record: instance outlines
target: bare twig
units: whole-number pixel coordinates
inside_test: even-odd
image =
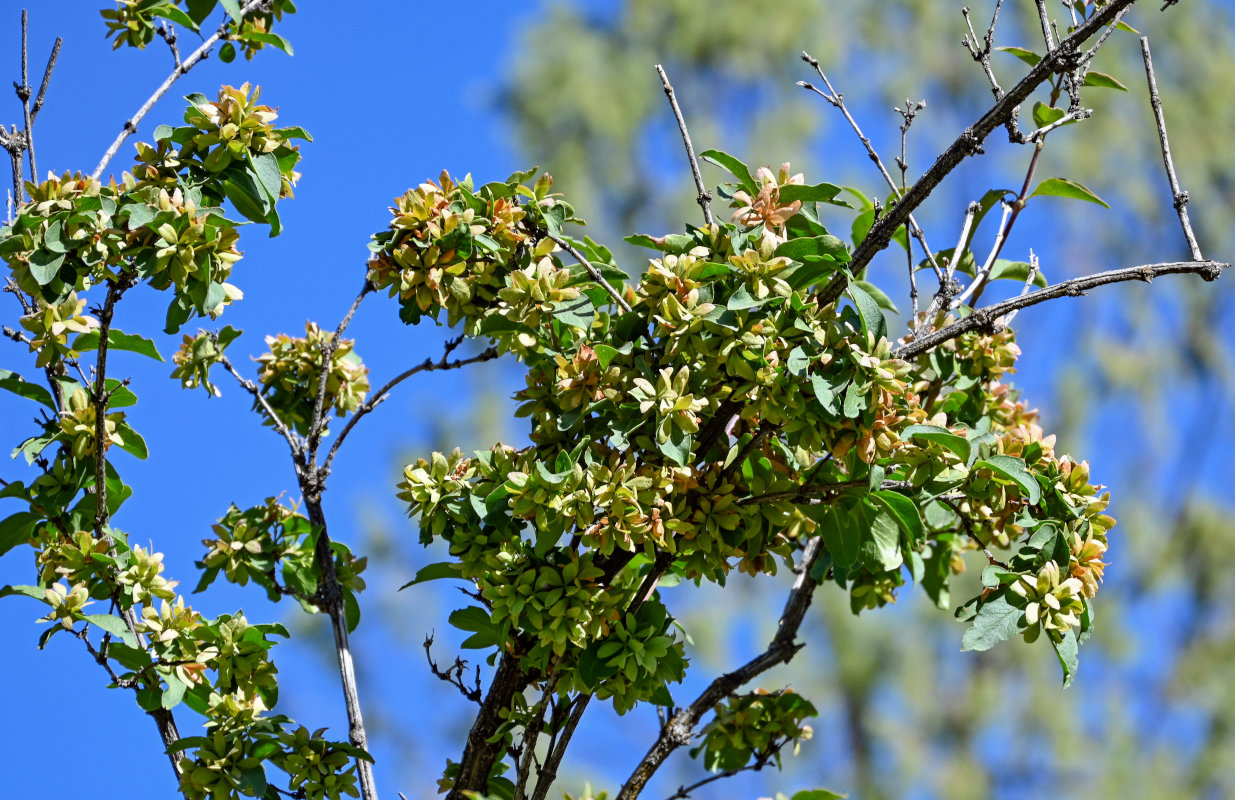
[[[1030,269],[1020,294],[1023,296],[1029,293],[1032,289],[1034,283],[1040,271],[1040,265],[1038,257],[1031,248],[1029,256]],[[1005,327],[1009,325],[1019,312],[1019,309],[1014,309],[998,321],[998,324]]]
[[[95,508],[93,527],[95,537],[107,544],[109,556],[116,557],[115,540],[109,525],[108,496],[106,472],[107,466],[106,451],[111,443],[106,431],[107,409],[111,394],[106,388],[107,366],[110,345],[109,338],[115,307],[125,292],[137,282],[133,272],[123,272],[115,279],[108,281],[108,290],[103,305],[96,310],[99,323],[99,342],[97,347],[94,385],[90,389],[89,398],[95,413],[93,458],[94,466],[94,492]],[[175,719],[170,710],[159,708],[150,712],[166,750],[180,739]],[[119,614],[143,650],[149,645],[145,636],[140,630],[138,618],[133,607],[120,609]],[[178,754],[168,754],[174,774],[179,778],[181,771]]]
[[[994,74],[990,63],[994,34],[1003,0],[997,0],[990,24],[980,40],[971,21],[969,6],[963,7],[962,13],[970,34],[961,41],[966,48],[973,59],[981,65],[987,77],[996,100],[1002,98],[1003,92]],[[977,45],[981,40],[982,46]]]
[[[157,27],[156,32],[167,44],[173,58],[174,65],[177,69],[181,67],[181,59],[177,44],[178,38],[174,26],[170,22]]]
[[[967,207],[966,213],[960,234],[947,270],[947,277],[952,278],[958,265],[962,259],[963,252],[967,248],[970,241],[973,223],[980,205],[972,201]]]
[[[973,330],[995,330],[999,319],[1010,312],[1061,297],[1083,295],[1090,289],[1107,284],[1137,280],[1148,282],[1159,276],[1173,274],[1196,274],[1209,281],[1217,279],[1231,264],[1217,261],[1188,261],[1150,264],[1106,271],[1066,281],[1025,294],[976,310],[968,316],[950,325],[922,336],[916,340],[900,345],[892,353],[897,358],[912,359],[966,332]]]
[[[360,419],[371,412],[388,398],[391,392],[398,384],[420,372],[456,369],[470,364],[493,360],[499,356],[496,347],[490,347],[475,356],[449,361],[448,358],[452,351],[461,344],[463,336],[447,342],[445,351],[440,359],[435,362],[428,358],[396,376],[371,395],[369,399],[360,405],[349,419],[332,446],[321,468],[324,473],[328,474],[335,455],[350,432]]]
[[[1082,109],[1084,108],[1073,111],[1069,111],[1061,118],[1053,122],[1035,130],[1024,138],[1024,143],[1033,143],[1041,141],[1050,132],[1069,123],[1089,118],[1093,113],[1092,109]]]
[[[893,109],[902,115],[903,120],[900,127],[901,137],[901,152],[896,162],[900,170],[901,176],[900,195],[907,191],[907,174],[908,170],[907,149],[907,134],[917,114],[925,108],[925,100],[921,100],[916,104],[911,104],[907,97],[904,109]],[[919,296],[916,278],[916,268],[911,247],[906,249],[907,266],[910,289],[911,311],[910,324],[911,330],[916,330],[918,325],[919,307]]]
[[[353,657],[350,648],[350,642],[342,589],[338,580],[334,555],[319,494],[309,495],[305,471],[300,471],[301,488],[310,521],[318,530],[314,556],[321,576],[315,603],[329,615],[338,659],[339,673],[349,727],[349,742],[356,747],[368,751],[367,732],[363,718]],[[371,761],[356,758],[357,774],[364,800],[377,800],[377,793]]]
[[[976,543],[990,564],[998,565],[1006,569],[1010,568],[1008,564],[998,559],[981,539],[974,530],[974,521],[966,516],[956,501],[946,495],[935,498],[948,506],[956,515],[960,522],[961,529]]]
[[[43,78],[33,106],[29,102],[32,95],[32,88],[28,83],[27,60],[27,12],[23,8],[22,15],[22,84],[16,87],[17,93],[23,104],[24,122],[24,143],[29,161],[31,180],[38,183],[39,177],[32,128],[35,120],[42,107],[51,76],[62,44],[62,38],[57,37],[46,65]]]
[[[776,633],[766,650],[734,671],[718,677],[686,708],[677,712],[662,730],[657,740],[636,767],[619,792],[615,800],[633,800],[642,792],[648,781],[670,754],[690,741],[699,722],[720,700],[772,667],[791,660],[803,645],[794,641],[818,582],[811,574],[815,561],[823,550],[821,538],[815,537],[808,542],[803,553],[798,575],[781,615]]]
[[[1190,222],[1187,207],[1190,195],[1180,187],[1170,149],[1160,95],[1158,89],[1148,41],[1148,37],[1140,37],[1140,43],[1146,72],[1151,104],[1155,118],[1164,163],[1173,197],[1173,203],[1178,215],[1193,261],[1203,261],[1203,256]]]
[[[835,91],[826,75],[822,70],[817,59],[803,51],[802,59],[812,66],[827,88],[826,94],[809,82],[799,81],[798,85],[814,92],[841,111],[865,148],[869,157],[876,166],[898,200],[902,197],[902,191],[893,179],[867,137],[863,133],[859,125],[844,103],[844,95]],[[909,230],[922,247],[937,277],[943,282],[942,273],[932,250],[926,241],[924,232],[910,213],[907,217]],[[854,274],[859,274],[855,269]]]
[[[107,165],[116,154],[124,141],[136,131],[141,121],[178,79],[207,57],[211,49],[218,41],[226,36],[231,23],[230,17],[191,54],[175,67],[165,80],[160,84],[134,115],[125,121],[121,131],[105,152],[92,174],[92,178],[99,179]],[[267,4],[271,0],[247,0],[240,8],[242,17]]]
[[[480,704],[482,700],[482,691],[479,666],[476,670],[475,685],[471,688],[462,681],[469,662],[456,656],[454,664],[445,669],[441,669],[431,655],[431,649],[435,638],[431,632],[425,638],[423,645],[431,673],[436,677],[456,687],[464,697],[470,701]]]
[[[1007,202],[1001,200],[1002,214],[1000,223],[992,249],[982,266],[978,268],[970,285],[957,297],[949,304],[949,308],[955,308],[969,301],[971,297],[975,296],[975,292],[979,293],[987,280],[1006,239],[1013,213],[1013,206]]]
[[[689,161],[694,181],[698,192],[697,201],[703,212],[706,224],[710,226],[714,224],[713,216],[710,208],[711,194],[707,189],[702,178],[687,127],[673,88],[662,65],[656,64],[655,68],[661,80],[665,93],[668,98],[679,127]]]
[[[531,717],[530,723],[524,729],[520,746],[522,751],[516,765],[516,780],[514,800],[525,800],[526,788],[535,754],[535,748],[545,723],[545,717],[549,701],[555,691],[560,673],[549,678],[542,690],[541,698],[530,711]]]
[[[236,379],[240,386],[251,394],[266,416],[271,422],[275,429],[288,443],[294,459],[298,464],[304,453],[304,440],[286,425],[271,406],[256,383],[244,377],[239,373],[226,356],[221,356],[220,362],[229,373]]]
[[[1055,41],[1052,32],[1052,26],[1047,12],[1045,0],[1035,0],[1046,48],[1048,54],[1055,49]]]

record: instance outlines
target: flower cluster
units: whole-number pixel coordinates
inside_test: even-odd
[[[712,772],[744,768],[753,757],[760,765],[773,759],[779,766],[781,749],[791,741],[796,751],[802,741],[811,739],[812,728],[804,723],[805,718],[818,715],[815,706],[789,689],[776,692],[758,691],[733,697],[719,703],[714,710],[714,717],[701,731],[703,742],[691,750],[692,757],[703,753],[705,766]]]
[[[333,333],[323,330],[313,322],[306,322],[306,336],[292,337],[285,334],[265,337],[270,351],[257,358],[259,369],[258,378],[265,400],[282,422],[303,434],[308,431],[319,394],[324,397],[323,414],[331,411],[340,418],[356,410],[363,401],[369,389],[368,370],[353,351],[354,340],[345,339],[335,342]],[[324,359],[329,352],[329,369],[324,369]],[[261,403],[255,400],[254,409],[261,410]],[[266,424],[273,424],[273,420],[265,419]],[[323,371],[325,384],[322,390]]]
[[[200,330],[196,335],[184,334],[180,348],[171,356],[175,366],[170,376],[180,381],[183,388],[189,389],[201,387],[213,396],[221,396],[221,392],[210,380],[210,368],[223,360],[226,347],[240,335],[239,331],[227,325],[217,333]]]
[[[85,333],[98,327],[98,320],[82,313],[87,300],[78,298],[76,292],[70,292],[66,298],[59,302],[47,302],[40,298],[36,298],[37,307],[33,312],[21,318],[20,325],[31,333],[29,345],[31,352],[37,352],[36,367],[43,367],[63,359],[75,359],[81,354],[68,344],[68,333]]]

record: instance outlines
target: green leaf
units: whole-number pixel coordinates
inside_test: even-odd
[[[186,5],[189,14],[198,25],[213,11],[217,4],[217,0],[187,0]]]
[[[219,0],[220,3],[231,18],[237,23],[242,22],[243,18],[238,0]]]
[[[749,167],[737,158],[719,150],[710,149],[700,153],[700,157],[704,160],[728,170],[750,194],[754,195],[757,191],[757,185],[750,172]]]
[[[420,569],[412,580],[399,587],[400,591],[411,586],[428,581],[446,578],[462,578],[462,565],[456,562],[436,562]]]
[[[995,564],[991,564],[984,568],[981,577],[981,583],[984,588],[995,589],[1014,582],[1020,577],[1020,573],[1016,572]]]
[[[892,516],[901,530],[906,534],[911,546],[915,548],[925,540],[925,530],[919,509],[912,499],[896,492],[888,490],[878,490],[870,494],[871,500],[885,508]]]
[[[650,235],[644,234],[637,234],[624,237],[623,241],[634,246],[647,248],[656,250],[660,250],[660,246],[656,242]]]
[[[491,620],[488,613],[483,609],[475,606],[471,606],[464,609],[456,610],[449,615],[449,623],[458,629],[475,634],[462,643],[461,647],[468,649],[483,649],[496,645],[498,641],[498,632]]]
[[[267,196],[273,205],[279,198],[282,186],[282,174],[277,157],[272,153],[264,153],[254,157],[250,152],[247,157],[252,168],[252,176],[256,177],[258,185],[265,190]]]
[[[745,285],[739,285],[726,302],[726,307],[730,310],[734,311],[745,310],[758,307],[768,302],[772,297],[770,296],[763,299],[758,299],[751,295]]]
[[[851,239],[855,247],[859,246],[866,237],[873,225],[875,215],[873,207],[861,212],[855,217],[851,227]]]
[[[0,598],[16,595],[20,595],[32,598],[41,601],[45,601],[46,597],[46,590],[37,586],[23,585],[6,585],[0,588]]]
[[[1030,274],[1031,265],[1025,262],[1012,261],[1004,259],[996,259],[987,280],[1010,279],[1025,282]],[[1048,281],[1039,269],[1034,278],[1033,285],[1040,287],[1048,286]]]
[[[863,280],[856,280],[850,283],[858,286],[875,300],[879,307],[887,310],[895,314],[899,314],[899,310],[884,291],[873,284]]]
[[[152,222],[159,210],[152,206],[140,202],[126,205],[122,208],[127,211],[128,231],[134,231],[147,225]]]
[[[127,386],[123,385],[121,381],[109,377],[104,383],[109,394],[108,408],[113,409],[129,407],[136,405],[138,398]]]
[[[861,551],[862,530],[855,514],[839,512],[830,507],[821,512],[819,529],[831,558],[838,568],[846,568],[857,562]]]
[[[1087,72],[1083,85],[1100,88],[1110,88],[1125,92],[1129,91],[1128,88],[1114,77],[1096,70],[1091,69]]]
[[[1052,107],[1039,101],[1034,104],[1032,113],[1035,124],[1040,128],[1045,127],[1065,117],[1067,113],[1064,109]]]
[[[792,184],[781,187],[779,191],[779,199],[782,204],[788,204],[795,201],[810,202],[822,202],[841,206],[850,207],[848,203],[842,200],[836,200],[837,195],[842,191],[842,187],[829,183],[821,183],[813,185]]]
[[[679,466],[686,466],[690,463],[693,444],[692,435],[675,426],[666,441],[658,445],[661,452]]]
[[[871,572],[897,570],[904,562],[900,546],[900,526],[895,516],[872,508],[867,508],[864,515],[866,523],[862,546],[862,562]]]
[[[16,546],[28,541],[36,524],[43,519],[42,515],[29,511],[20,511],[0,521],[0,557]]]
[[[814,790],[805,790],[795,793],[789,800],[847,800],[848,794],[840,794],[824,789],[816,789]]]
[[[354,632],[358,626],[361,617],[360,608],[354,592],[348,591],[343,591],[343,597],[345,622],[349,633]]]
[[[240,214],[251,221],[260,223],[267,222],[266,218],[271,208],[269,201],[263,189],[254,181],[253,177],[245,172],[231,172],[230,177],[223,182],[224,194]]]
[[[29,258],[29,267],[31,275],[40,286],[46,286],[56,278],[65,259],[64,253],[56,253],[46,249],[40,249],[33,252]]]
[[[886,338],[887,326],[882,310],[877,301],[854,281],[849,284],[848,291],[855,304],[862,319],[864,330],[873,334],[876,339]]]
[[[1109,205],[1088,188],[1077,182],[1061,178],[1048,178],[1040,183],[1029,196],[1055,196],[1082,200],[1098,204],[1109,209]]]
[[[163,6],[152,10],[152,16],[165,18],[171,22],[181,25],[195,32],[199,31],[198,24],[182,10],[174,6]]]
[[[597,357],[602,370],[607,370],[610,363],[616,356],[623,353],[623,351],[606,344],[597,344],[592,346],[593,351]],[[628,345],[624,350],[628,353],[631,349]]]
[[[278,129],[278,131],[285,140],[294,138],[301,139],[312,142],[314,138],[303,127],[297,126],[291,126],[286,128]]]
[[[1041,500],[1041,489],[1036,479],[1028,470],[1023,460],[1015,457],[1003,455],[993,455],[986,459],[975,462],[974,467],[978,469],[983,468],[989,468],[998,474],[1015,483],[1020,487],[1031,505],[1035,505]]]
[[[11,452],[11,457],[15,458],[18,454],[23,454],[28,462],[32,464],[38,455],[51,444],[59,439],[59,434],[58,430],[46,430],[23,441]]]
[[[22,397],[39,402],[55,412],[55,405],[51,393],[45,388],[36,384],[27,382],[18,374],[8,370],[0,369],[0,388]]]
[[[56,253],[65,253],[72,248],[74,241],[64,236],[63,225],[63,218],[56,218],[49,224],[44,236],[44,246],[49,250]]]
[[[1024,48],[1012,46],[999,46],[994,49],[1011,54],[1032,67],[1037,65],[1042,58],[1030,50]]]
[[[275,33],[263,32],[254,32],[245,34],[242,38],[246,41],[262,43],[271,45],[283,51],[288,55],[294,55],[292,45],[283,37]]]
[[[1051,640],[1063,671],[1063,688],[1070,686],[1075,677],[1079,664],[1078,643],[1075,630],[1070,629],[1062,635],[1061,641],[1057,642]]]
[[[590,329],[595,318],[595,309],[590,299],[585,295],[581,295],[573,300],[564,300],[558,301],[553,304],[554,311],[552,313],[554,319],[563,324],[586,331]]]
[[[236,783],[237,790],[242,794],[253,797],[260,797],[266,793],[268,784],[263,767],[259,764],[256,766],[239,769],[239,778]]]
[[[94,625],[120,639],[130,647],[138,647],[138,640],[130,630],[124,620],[111,614],[88,614],[81,617],[84,621]]]
[[[1019,621],[1022,615],[1021,610],[1012,605],[1002,593],[982,604],[973,620],[973,625],[964,635],[962,642],[962,651],[985,651],[997,644],[1014,636],[1019,630]]]
[[[796,261],[816,260],[823,258],[829,258],[838,263],[847,263],[850,259],[850,255],[842,240],[832,235],[822,235],[813,237],[801,237],[790,239],[778,246],[774,252],[774,257],[787,257]]]
[[[109,349],[119,350],[137,353],[161,362],[165,361],[153,341],[147,338],[134,334],[127,334],[113,327],[108,334]],[[97,350],[100,338],[98,330],[92,330],[79,335],[73,340],[72,349],[82,352]]]
[[[116,432],[121,438],[123,443],[119,445],[121,449],[142,460],[144,460],[148,457],[149,453],[147,446],[143,438],[125,422],[120,422],[116,428]]]
[[[917,424],[905,428],[901,433],[901,439],[921,439],[939,444],[954,453],[967,464],[971,453],[971,444],[965,437],[955,434],[940,426]]]

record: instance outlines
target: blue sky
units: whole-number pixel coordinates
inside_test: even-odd
[[[537,11],[537,4],[353,2],[329,15],[307,8],[277,28],[297,49],[294,59],[272,50],[228,65],[210,59],[185,76],[148,116],[136,138],[148,138],[155,124],[180,122],[184,94],[249,81],[263,87],[263,101],[279,108],[281,124],[303,125],[316,140],[303,146],[302,178],[294,199],[280,205],[286,232],[272,241],[254,227],[241,235],[244,256],[232,278],[247,295],[218,322],[246,330],[232,350],[239,369],[253,371],[247,357],[261,354],[266,333],[301,333],[307,318],[333,328],[362,284],[368,237],[387,225],[392,198],[442,169],[499,178],[521,167],[497,124],[485,91],[499,80],[518,25]],[[185,593],[194,587],[202,539],[230,502],[245,507],[296,487],[285,444],[250,413],[248,399],[233,383],[219,400],[180,390],[167,365],[121,354],[115,374],[132,376],[140,402],[130,419],[154,449],[146,463],[124,456],[116,464],[137,493],[114,522],[138,543],[154,544]],[[45,652],[35,651],[37,605],[17,599],[0,602],[0,637],[12,644],[0,670],[11,720],[0,736],[10,769],[4,796],[32,796],[52,783],[60,791],[104,797],[171,797],[174,788],[153,727],[126,693],[105,690],[106,676],[71,639],[54,639]],[[172,58],[159,40],[145,51],[111,51],[93,4],[29,3],[31,60],[39,71],[57,34],[65,39],[44,109],[35,126],[39,171],[91,170],[125,121],[169,72]],[[391,497],[404,451],[431,434],[430,416],[463,414],[470,382],[498,380],[498,371],[474,377],[446,373],[406,386],[351,437],[338,459],[326,501],[335,537],[354,542],[375,513],[414,539]],[[363,673],[365,698],[390,704],[387,718],[417,727],[411,715],[442,711],[441,685],[428,681],[419,639],[438,622],[422,599],[399,594],[409,627],[397,663]],[[394,303],[372,296],[350,330],[377,385],[409,364],[440,353],[444,330],[399,324]],[[329,725],[334,736],[347,737],[337,681],[312,646],[276,649],[284,689],[281,710],[312,728]],[[154,339],[168,360],[180,341],[160,333],[167,297],[145,289],[127,297],[115,324]],[[440,770],[445,755],[414,758],[378,733],[380,787],[387,797],[404,790],[411,797],[434,781],[409,782],[409,765]],[[188,598],[208,617],[242,608],[254,622],[304,617],[292,607],[270,608],[252,587]],[[6,84],[18,75],[19,2],[0,1],[0,67]],[[24,439],[35,407],[7,395],[0,402],[4,447]],[[29,553],[17,550],[0,561],[0,584],[31,582]],[[367,639],[373,624],[355,638],[361,661],[378,661],[400,643]],[[0,351],[5,368],[29,369],[24,349],[4,339]],[[56,741],[91,744],[70,771]],[[135,152],[130,138],[108,170],[120,174]],[[0,119],[18,118],[20,108],[12,98],[0,102]],[[193,33],[181,32],[181,52],[193,50]],[[315,618],[304,624],[324,636],[329,626]],[[10,480],[22,474],[16,461],[1,473]],[[429,706],[406,705],[417,697],[434,697]]]
[[[248,81],[263,86],[263,101],[278,107],[282,124],[305,126],[316,140],[306,145],[295,199],[280,206],[286,232],[272,241],[256,228],[241,237],[245,256],[232,277],[247,295],[218,322],[246,330],[230,351],[239,367],[262,351],[264,334],[301,331],[307,318],[333,328],[362,283],[368,236],[386,225],[391,198],[443,169],[489,181],[524,167],[493,107],[491,92],[509,70],[519,26],[539,12],[540,4],[353,2],[328,14],[308,6],[278,28],[297,48],[294,59],[272,50],[227,66],[212,59],[190,72],[148,116],[136,138],[148,138],[155,124],[179,122],[185,94]],[[153,448],[149,461],[116,460],[136,494],[115,521],[133,540],[165,553],[168,573],[190,591],[209,526],[232,502],[244,508],[296,487],[285,444],[251,414],[244,392],[216,375],[224,398],[182,392],[167,376],[171,367],[121,353],[112,374],[132,376],[140,402],[129,418]],[[174,789],[152,725],[136,708],[129,694],[104,690],[105,676],[69,638],[57,637],[43,653],[34,649],[40,605],[16,599],[0,601],[0,637],[11,645],[0,669],[11,721],[0,734],[10,765],[5,793],[26,797],[53,785],[61,793],[170,798]],[[462,699],[428,675],[419,646],[425,632],[437,627],[439,659],[453,659],[443,614],[462,602],[450,589],[391,593],[408,575],[381,570],[381,550],[371,554],[370,590],[361,599],[369,620],[382,613],[402,624],[363,625],[354,639],[383,795],[427,796],[446,757],[454,757],[470,716]],[[124,121],[171,69],[170,56],[158,41],[145,51],[112,52],[91,4],[31,4],[30,59],[38,70],[56,35],[66,39],[36,135],[41,171],[91,170]],[[429,376],[403,388],[356,431],[338,458],[326,500],[332,536],[355,544],[366,531],[389,530],[396,536],[379,540],[421,565],[429,560],[391,497],[403,458],[422,451],[443,420],[469,445],[480,446],[487,432],[468,420],[471,391],[495,386],[508,394],[511,373],[490,365],[471,372]],[[346,729],[329,650],[321,649],[329,627],[288,607],[270,608],[256,590],[222,588],[190,599],[208,617],[242,608],[253,621],[284,620],[312,641],[276,648],[283,698],[279,710],[313,728],[327,726],[341,739]],[[392,303],[377,296],[366,301],[350,330],[376,386],[410,364],[440,353],[444,330],[402,326]],[[1018,383],[1038,390],[1034,404],[1046,406],[1052,369],[1067,347],[1071,313],[1062,304],[1021,314],[1017,327],[1035,343]],[[645,748],[652,717],[631,718],[613,726],[585,761],[602,776],[616,777]],[[152,338],[168,359],[180,340],[161,333],[166,296],[145,290],[128,295],[115,325]],[[17,76],[18,2],[0,0],[0,85]],[[24,438],[34,406],[6,395],[0,398],[0,445],[11,446]],[[29,554],[18,550],[0,560],[0,584],[30,582]],[[29,362],[21,347],[0,339],[0,366],[21,371]],[[0,100],[0,121],[17,121],[18,104]],[[110,167],[117,175],[132,157],[132,138]],[[1118,460],[1120,448],[1101,454],[1089,447],[1091,460]],[[15,461],[0,472],[7,480],[22,474]],[[1115,433],[1130,422],[1117,415],[1106,425]],[[182,34],[181,51],[192,50],[192,34]],[[181,715],[187,733],[194,715]]]

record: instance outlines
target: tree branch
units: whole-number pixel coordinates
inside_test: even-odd
[[[589,693],[576,697],[570,716],[566,722],[555,745],[550,751],[542,768],[538,770],[536,787],[531,800],[545,800],[547,794],[556,778],[558,769],[579,722],[593,696]]]
[[[584,267],[590,277],[608,293],[618,307],[624,312],[631,312],[631,307],[614,287],[607,281],[596,267],[590,263],[584,255],[568,241],[562,237],[545,229],[544,234],[561,247],[579,263]]]
[[[123,272],[116,278],[108,281],[108,291],[103,306],[98,309],[99,339],[96,357],[95,382],[90,391],[90,402],[95,411],[93,452],[95,513],[93,522],[94,535],[107,544],[109,556],[116,557],[115,541],[108,524],[106,469],[107,464],[106,453],[110,440],[106,432],[106,417],[110,394],[106,388],[107,363],[109,351],[109,335],[116,305],[127,290],[136,283],[136,275],[131,272]],[[169,748],[180,739],[174,716],[169,709],[158,708],[149,712],[155,722],[165,749]],[[142,649],[148,649],[147,639],[139,630],[139,620],[132,607],[120,608],[120,615]],[[179,780],[181,773],[178,755],[168,754],[175,777]]]
[[[863,241],[855,250],[848,266],[850,272],[856,274],[870,262],[876,254],[888,246],[895,231],[934,191],[937,186],[967,157],[982,152],[982,144],[990,133],[1011,118],[1014,111],[1044,82],[1053,74],[1067,68],[1078,58],[1081,46],[1137,0],[1112,0],[1109,4],[1098,9],[1071,34],[1063,40],[970,126],[966,128],[898,202],[874,223]],[[848,278],[839,273],[820,292],[818,299],[819,305],[827,305],[836,301],[845,290]]]
[[[226,356],[221,355],[220,362],[229,373],[236,379],[240,386],[251,394],[262,409],[265,415],[272,423],[276,431],[283,436],[288,443],[292,453],[294,462],[299,466],[304,450],[304,441],[285,424],[270,405],[257,384],[241,375]]]
[[[329,374],[333,364],[333,356],[337,349],[344,333],[362,301],[376,287],[367,279],[330,339],[321,346],[322,361],[318,377],[319,381],[309,428],[305,441],[305,467],[311,474],[312,491],[320,495],[325,475],[316,469],[316,458],[327,414],[325,403]]]
[[[469,732],[454,785],[446,800],[464,800],[469,792],[486,793],[492,769],[503,748],[491,741],[502,722],[502,712],[508,709],[515,695],[521,692],[531,683],[531,679],[518,665],[519,655],[507,650],[501,656],[495,673],[481,708]]]
[[[368,751],[367,735],[358,693],[354,661],[352,657],[342,592],[337,576],[333,551],[319,494],[311,497],[306,495],[304,499],[310,521],[319,529],[315,550],[315,558],[321,575],[316,601],[330,616],[349,727],[349,739],[352,745]],[[357,773],[364,800],[377,800],[377,792],[371,762],[365,759],[356,758]],[[305,489],[305,476],[301,475],[302,495]]]
[[[617,795],[616,800],[633,800],[642,792],[648,781],[673,751],[689,742],[698,723],[720,700],[772,667],[790,661],[803,645],[794,642],[818,582],[811,574],[815,562],[824,549],[820,536],[809,540],[804,550],[797,578],[784,606],[776,633],[765,651],[734,671],[716,678],[689,706],[675,714],[647,753],[636,767]]]
[[[1062,282],[973,311],[970,315],[941,329],[923,335],[917,339],[900,345],[892,351],[895,358],[911,360],[943,343],[972,330],[994,330],[1004,326],[999,319],[1011,312],[1064,296],[1079,296],[1096,287],[1108,284],[1136,280],[1150,282],[1158,276],[1172,274],[1197,274],[1209,281],[1216,280],[1231,264],[1217,261],[1183,262],[1169,262],[1137,266],[1106,271]]]

